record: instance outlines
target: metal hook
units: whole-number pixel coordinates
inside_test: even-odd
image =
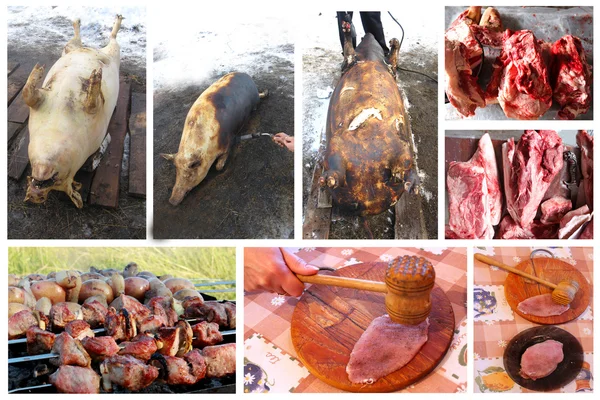
[[[555,258],[555,255],[550,250],[546,249],[534,249],[530,254],[530,259],[532,266],[532,275],[537,276],[534,259],[535,254],[540,253],[544,253],[548,254],[551,258]],[[527,283],[534,283],[531,281]]]

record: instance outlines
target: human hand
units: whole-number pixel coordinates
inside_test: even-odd
[[[289,151],[294,152],[294,137],[292,136],[287,135],[286,133],[281,132],[276,134],[272,137],[273,141],[281,147],[286,147]]]
[[[310,275],[315,275],[319,270],[317,267],[310,265],[294,254],[283,248],[244,248],[244,290],[248,292],[257,291],[266,291],[275,292],[281,294],[288,294],[296,297],[301,295],[304,289],[304,284],[293,274]]]

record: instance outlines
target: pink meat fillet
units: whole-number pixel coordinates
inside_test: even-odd
[[[498,225],[501,219],[502,209],[502,195],[498,175],[499,175],[494,148],[489,134],[485,133],[479,140],[477,150],[471,159],[470,162],[480,166],[484,169],[488,193],[488,201],[490,213],[490,221],[493,226]]]
[[[504,181],[507,209],[513,220],[518,223],[521,227],[526,228],[531,224],[535,217],[544,195],[555,177],[561,170],[563,166],[563,147],[562,140],[555,131],[547,130],[543,131],[528,130],[523,135],[516,146],[512,137],[503,148],[504,172]]]
[[[586,203],[591,210],[593,210],[593,136],[584,130],[579,130],[576,136],[577,143],[581,151],[581,169],[583,176],[582,186],[584,190],[586,201]]]
[[[540,317],[558,316],[570,309],[569,305],[561,305],[554,302],[550,293],[546,293],[528,298],[518,304],[517,309],[524,314]]]
[[[571,200],[563,197],[556,196],[549,199],[545,201],[541,204],[541,211],[542,215],[540,219],[542,223],[547,224],[554,224],[559,223],[563,216],[572,209],[572,204]]]
[[[558,234],[559,239],[569,238],[585,223],[591,220],[592,218],[590,211],[587,205],[585,205],[577,209],[569,212],[560,220],[560,228]]]
[[[527,348],[521,357],[521,369],[520,374],[523,378],[535,380],[546,377],[556,370],[559,363],[563,361],[564,357],[562,343],[554,340],[546,340],[546,341],[536,344]]]
[[[403,367],[411,361],[428,339],[428,333],[429,321],[427,320],[415,326],[399,324],[392,321],[388,315],[384,315],[373,320],[366,330],[356,343],[350,356],[350,360],[346,368],[350,382],[371,384],[379,379]]]
[[[500,224],[498,230],[496,237],[496,239],[554,239],[558,238],[558,224],[547,225],[535,219],[527,228],[523,228],[512,219],[510,215],[505,215]]]

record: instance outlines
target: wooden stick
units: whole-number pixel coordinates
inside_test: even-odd
[[[387,287],[384,282],[380,282],[335,276],[323,275],[296,275],[297,278],[304,283],[319,284],[341,287],[363,290],[383,293],[387,293]]]
[[[474,258],[477,260],[489,265],[492,265],[503,269],[515,274],[537,282],[553,289],[557,289],[557,285],[522,271],[506,265],[490,257],[480,254],[475,254]]]

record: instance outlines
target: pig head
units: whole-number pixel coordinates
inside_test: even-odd
[[[381,47],[369,33],[356,49],[356,62],[348,68],[341,78],[332,95],[329,106],[326,129],[327,137],[327,145],[323,162],[324,171],[319,182],[321,186],[328,188],[336,204],[343,210],[360,215],[379,214],[396,203],[404,191],[416,192],[418,187],[418,177],[411,150],[409,121],[394,76],[385,60]],[[392,43],[392,51],[398,51],[397,41]]]

